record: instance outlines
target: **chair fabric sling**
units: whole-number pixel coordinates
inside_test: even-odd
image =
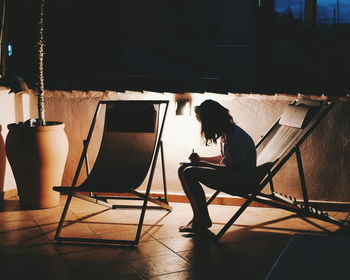
[[[155,104],[147,103],[143,104],[139,102],[135,104],[118,102],[113,104],[106,104],[105,122],[102,141],[97,158],[89,175],[80,187],[93,192],[123,192],[132,189],[137,189],[142,183],[147,174],[156,144],[158,133],[158,128],[159,104]]]
[[[164,165],[163,148],[161,138],[169,101],[100,101],[95,112],[87,139],[84,143],[84,148],[73,182],[71,186],[57,186],[52,189],[69,195],[56,233],[55,240],[85,243],[133,244],[138,245],[146,208],[166,209],[171,212],[172,208],[168,203],[166,195],[166,185]],[[95,239],[63,237],[60,236],[66,214],[71,200],[72,196],[114,209],[123,208],[141,208],[140,219],[134,240],[117,240]],[[92,169],[89,171],[87,153],[89,144],[91,140],[99,113],[104,115],[103,133],[99,150]],[[149,196],[159,151],[161,150],[164,191],[164,198],[153,199]],[[139,199],[144,201],[143,206],[109,204],[108,201],[113,199]],[[83,165],[85,161],[88,175],[83,183],[79,186],[75,186]],[[148,174],[147,188],[145,194],[137,191],[145,180]],[[159,206],[147,206],[148,201],[152,202]],[[105,109],[102,114],[101,105]]]
[[[220,231],[215,238],[220,239],[230,227],[253,201],[258,202],[295,213],[301,217],[309,217],[318,219],[344,227],[348,225],[347,221],[339,220],[331,217],[326,213],[310,206],[307,192],[301,154],[300,150],[300,146],[333,107],[333,103],[325,101],[317,101],[305,99],[299,99],[294,101],[286,107],[281,116],[262,138],[256,146],[257,154],[256,183],[256,191],[251,193],[241,194],[228,193],[237,196],[247,199]],[[300,185],[303,197],[302,203],[293,197],[275,192],[273,182],[273,178],[294,153],[296,155],[300,180]],[[207,201],[208,206],[216,197],[220,191],[216,191]],[[270,186],[268,194],[261,192],[268,184]]]

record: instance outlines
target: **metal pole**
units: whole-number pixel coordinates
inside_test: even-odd
[[[96,120],[100,107],[101,102],[99,102],[99,103],[94,114],[93,118],[88,134],[87,139],[83,141],[85,141],[85,145],[83,145],[83,150],[78,165],[75,175],[73,179],[72,186],[76,186],[76,184],[78,180],[82,166],[84,162],[85,158],[88,148],[93,132],[96,122]]]
[[[136,246],[138,244],[140,237],[146,209],[148,200],[148,196],[149,196],[152,183],[156,164],[160,147],[160,143],[164,126],[165,121],[167,113],[169,101],[165,102],[166,106],[163,119],[160,130],[159,135],[158,141],[156,147],[154,156],[152,164],[148,182],[145,194],[144,202],[143,204],[138,227],[135,239]]]
[[[307,190],[304,173],[303,168],[301,155],[299,146],[295,146],[295,150],[298,167],[298,170],[300,181],[302,192],[305,208],[309,209],[309,202],[308,197]]]
[[[169,201],[167,199],[167,193],[166,176],[165,168],[164,153],[163,142],[164,141],[160,140],[161,157],[162,169],[163,186],[164,188],[164,197],[165,201]]]
[[[69,194],[66,201],[64,209],[61,216],[60,221],[57,228],[54,239],[57,240],[58,240],[60,234],[65,220],[66,214],[67,216],[69,206],[72,198],[72,194]]]

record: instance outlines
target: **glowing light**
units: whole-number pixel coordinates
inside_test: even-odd
[[[12,56],[13,52],[13,48],[11,44],[8,44],[8,56]]]

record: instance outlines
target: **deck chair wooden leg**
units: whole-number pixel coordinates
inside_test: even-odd
[[[69,206],[71,202],[73,195],[69,194],[67,197],[67,199],[59,222],[55,235],[54,239],[57,240],[59,240],[59,238],[65,219],[68,212]]]
[[[232,225],[238,218],[246,209],[255,198],[257,194],[253,194],[248,198],[240,208],[234,215],[226,224],[220,231],[216,236],[217,240],[219,240]]]

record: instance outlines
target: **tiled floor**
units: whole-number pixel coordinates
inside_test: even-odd
[[[54,242],[53,238],[65,199],[63,196],[61,206],[51,209],[24,211],[19,209],[18,200],[12,199],[0,202],[0,280],[15,279],[108,279],[135,280],[148,279],[152,280],[169,279],[263,279],[290,238],[295,233],[304,233],[325,234],[325,232],[336,232],[339,227],[323,222],[313,220],[317,226],[313,225],[306,221],[293,217],[287,212],[279,209],[250,207],[218,243],[207,237],[189,236],[178,232],[178,226],[186,223],[191,217],[189,204],[179,203],[170,203],[175,209],[170,213],[158,210],[147,210],[141,240],[137,247],[123,246],[103,246],[59,244]],[[80,219],[78,223],[73,223],[63,229],[62,236],[72,236],[102,238],[133,239],[139,215],[139,210],[106,210],[101,206],[73,198],[71,209],[68,214],[68,220]],[[212,205],[210,211],[214,224],[211,229],[215,234],[225,224],[237,207]],[[339,216],[345,213],[333,213]]]

